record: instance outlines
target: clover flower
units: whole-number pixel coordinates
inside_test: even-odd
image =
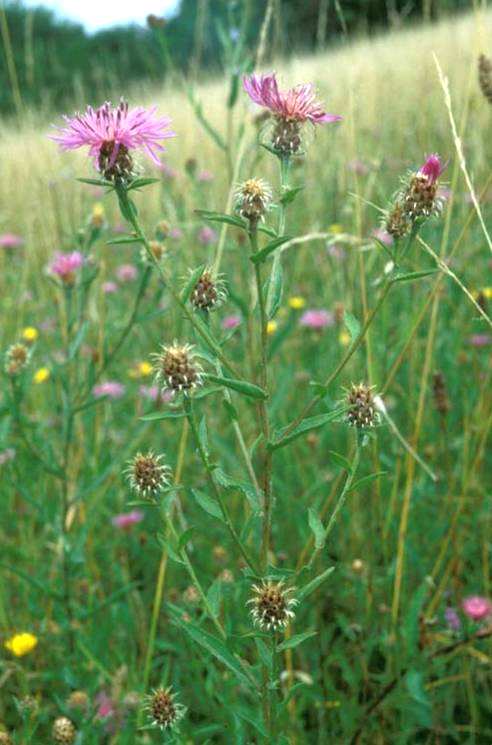
[[[462,603],[462,607],[465,614],[473,621],[480,621],[492,615],[492,604],[490,600],[481,596],[469,596],[464,599]]]
[[[314,87],[311,83],[298,85],[286,91],[279,90],[275,72],[264,75],[253,74],[243,78],[243,87],[253,102],[267,109],[274,117],[275,123],[272,135],[272,144],[274,149],[283,155],[288,155],[298,152],[301,146],[301,129],[302,125],[309,122],[315,126],[340,120],[340,116],[326,113],[321,104],[317,101]]]
[[[58,143],[62,150],[72,150],[87,146],[95,167],[106,179],[114,182],[131,180],[134,172],[134,167],[132,151],[143,150],[156,165],[160,165],[158,154],[164,150],[162,141],[172,137],[176,134],[168,129],[170,121],[167,117],[157,117],[156,107],[148,108],[138,107],[130,109],[127,102],[122,99],[116,108],[108,101],[95,110],[89,106],[83,114],[77,113],[72,117],[64,116],[66,126],[59,128],[60,134],[52,137]]]

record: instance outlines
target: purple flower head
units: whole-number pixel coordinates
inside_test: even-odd
[[[114,399],[118,399],[122,397],[125,391],[125,387],[121,383],[114,381],[105,381],[93,387],[92,392],[96,398],[107,397]]]
[[[131,264],[121,264],[116,270],[116,275],[118,279],[122,282],[130,282],[135,280],[137,276],[138,272],[135,266]]]
[[[169,236],[170,237],[176,240],[180,240],[183,236],[183,232],[179,227],[175,227],[170,229]]]
[[[139,510],[133,510],[127,513],[123,513],[116,515],[112,518],[112,522],[113,526],[123,530],[127,530],[134,526],[142,521],[144,517],[144,513]]]
[[[429,184],[434,185],[440,177],[445,168],[442,164],[439,155],[435,154],[431,154],[427,159],[423,166],[419,169],[419,174],[424,176],[428,179]]]
[[[21,236],[11,233],[6,233],[0,236],[0,247],[6,249],[11,249],[18,248],[22,246],[24,242],[23,238]]]
[[[230,330],[238,327],[241,323],[241,317],[238,315],[231,315],[224,318],[222,322],[222,328],[226,330]]]
[[[372,235],[376,238],[382,243],[387,246],[391,246],[393,243],[393,237],[383,228],[376,228],[372,231]]]
[[[155,402],[159,399],[159,390],[158,386],[151,386],[141,385],[139,388],[139,395],[143,398]]]
[[[492,342],[492,336],[488,334],[472,334],[469,339],[469,344],[474,347],[481,348],[490,345]]]
[[[111,281],[108,281],[103,283],[101,287],[104,294],[113,294],[117,292],[118,290],[118,286],[115,282]]]
[[[217,234],[215,230],[208,226],[204,226],[199,230],[198,235],[198,239],[204,246],[209,245],[213,243],[217,240]]]
[[[462,607],[465,614],[473,621],[480,621],[492,614],[492,603],[487,598],[480,596],[468,596],[462,602]]]
[[[320,309],[322,310],[308,310],[303,313],[299,321],[300,325],[309,328],[319,330],[329,326],[333,326],[335,321],[333,314],[326,310]]]
[[[101,171],[101,160],[103,155],[106,159],[105,168],[111,168],[115,165],[120,149],[124,149],[125,153],[132,150],[143,150],[158,167],[160,163],[158,153],[164,150],[161,141],[172,137],[176,134],[168,129],[171,120],[165,117],[160,118],[156,116],[156,106],[149,109],[141,107],[129,109],[128,104],[123,99],[115,109],[109,101],[95,110],[89,105],[84,114],[77,113],[72,117],[64,116],[66,127],[59,128],[60,134],[51,138],[60,144],[61,150],[72,150],[87,146],[92,157],[97,170]]]
[[[450,630],[455,631],[459,631],[461,627],[461,621],[457,612],[453,607],[446,607],[444,615],[446,624]]]
[[[210,182],[214,180],[214,175],[211,171],[205,170],[202,171],[198,173],[197,179],[198,181],[203,183]]]
[[[286,91],[279,91],[275,73],[263,75],[252,74],[243,78],[243,87],[253,102],[268,109],[275,115],[282,118],[302,122],[309,121],[313,124],[320,124],[338,121],[342,117],[324,112],[320,103],[316,100],[314,87],[311,83],[298,85]]]
[[[74,273],[81,268],[84,262],[84,257],[78,250],[73,252],[65,253],[58,253],[49,268],[50,273],[58,276],[65,282],[73,281]]]

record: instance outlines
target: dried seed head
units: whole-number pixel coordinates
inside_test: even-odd
[[[38,709],[38,701],[34,696],[27,694],[21,698],[18,702],[19,708],[24,714],[33,715]],[[0,745],[2,741],[0,740]]]
[[[29,363],[30,351],[26,345],[18,343],[15,343],[8,348],[5,359],[5,370],[9,376],[15,376],[21,373]]]
[[[102,144],[99,152],[98,161],[98,169],[102,174],[106,180],[114,182],[126,182],[131,181],[134,176],[134,162],[127,147],[120,143],[117,144],[113,141],[107,141]]]
[[[76,730],[74,725],[71,720],[64,716],[60,716],[54,722],[52,730],[52,734],[54,742],[61,745],[71,745],[75,742],[76,734]]]
[[[205,269],[196,284],[191,294],[191,302],[194,308],[198,310],[202,310],[211,311],[221,306],[225,300],[227,295],[224,281],[220,277],[214,278],[213,274],[211,269]]]
[[[163,347],[161,353],[154,355],[156,376],[156,381],[163,386],[163,390],[171,390],[177,392],[181,391],[186,392],[193,388],[202,384],[202,375],[203,371],[200,365],[196,361],[192,346],[187,344],[181,346],[175,341],[171,346]]]
[[[447,392],[447,386],[442,372],[436,371],[433,376],[433,393],[435,408],[443,418],[445,418],[451,407]]]
[[[292,609],[297,604],[297,600],[288,596],[293,591],[292,588],[285,588],[283,582],[275,583],[263,580],[261,585],[253,585],[254,596],[246,602],[252,605],[251,614],[256,625],[263,629],[269,630],[273,628],[275,630],[285,628],[295,615]]]
[[[85,691],[77,690],[71,693],[67,699],[66,703],[67,707],[74,709],[87,710],[90,702],[88,694]]]
[[[151,450],[145,454],[139,453],[130,461],[126,472],[128,479],[133,490],[143,497],[153,497],[169,484],[170,468],[166,465],[160,462],[164,456],[162,455],[155,455]]]
[[[373,392],[373,388],[362,383],[357,385],[353,384],[348,392],[346,400],[348,405],[347,420],[349,424],[360,429],[377,425],[380,419],[379,413],[376,411]]]
[[[488,57],[483,54],[480,54],[478,62],[478,71],[479,83],[482,93],[489,103],[492,104],[492,62]]]
[[[0,731],[0,745],[13,745],[12,740],[10,736],[7,732],[4,731]]]
[[[155,233],[157,240],[162,241],[169,237],[170,232],[171,228],[169,223],[165,220],[161,220],[156,227]]]
[[[149,713],[153,725],[162,729],[173,728],[183,717],[186,710],[184,706],[175,701],[176,694],[172,693],[172,688],[165,689],[159,688],[146,698],[145,708]]]
[[[382,227],[395,239],[399,239],[405,236],[409,232],[410,224],[407,213],[401,204],[397,202],[387,214]]]
[[[268,184],[261,179],[252,178],[244,182],[237,187],[235,194],[235,203],[237,212],[243,217],[248,220],[255,223],[262,219],[270,206],[272,198],[272,193]]]
[[[438,181],[432,182],[424,173],[418,172],[411,177],[407,192],[404,199],[404,210],[407,216],[413,221],[419,218],[427,218],[434,214],[439,214],[442,208],[442,201],[437,197],[438,187]]]

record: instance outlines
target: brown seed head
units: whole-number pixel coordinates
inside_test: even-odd
[[[274,149],[278,152],[284,155],[291,155],[297,153],[300,149],[302,143],[301,136],[301,124],[298,120],[279,116],[276,117],[272,135],[272,144]]]
[[[0,745],[12,745],[12,740],[10,736],[7,732],[3,731],[0,731]]]
[[[61,716],[56,719],[53,725],[52,734],[54,742],[60,745],[71,745],[74,743],[76,736],[76,730],[74,725],[71,720],[64,716]]]
[[[428,217],[439,212],[442,207],[441,201],[437,198],[438,186],[438,181],[431,182],[426,175],[421,173],[416,173],[412,175],[404,200],[403,208],[407,216],[413,221],[419,218]]]
[[[98,169],[106,180],[114,182],[131,181],[134,174],[134,163],[128,149],[122,144],[119,145],[116,157],[113,163],[114,151],[116,146],[114,141],[105,141],[101,147],[98,158]]]
[[[5,365],[5,369],[8,375],[15,376],[21,373],[25,368],[29,362],[30,352],[27,346],[23,344],[17,343],[10,346],[6,352]]]
[[[147,697],[146,707],[154,725],[162,729],[173,728],[185,714],[185,707],[175,701],[176,694],[171,693],[171,688],[166,689],[160,688],[153,692],[151,696]]]
[[[445,418],[451,407],[447,392],[447,388],[444,376],[442,372],[436,371],[433,376],[433,392],[435,408],[443,418]]]
[[[161,491],[169,482],[170,470],[168,466],[160,462],[163,458],[163,455],[155,455],[151,450],[145,454],[139,453],[130,461],[126,472],[128,479],[133,490],[143,497],[153,497]]]
[[[247,603],[253,606],[250,611],[254,621],[260,628],[268,630],[272,629],[284,629],[295,615],[292,609],[297,603],[297,600],[288,596],[292,593],[292,588],[285,588],[282,582],[275,583],[268,581],[263,581],[261,585],[253,585],[254,596]]]
[[[403,207],[400,203],[396,203],[388,213],[385,219],[383,227],[395,240],[403,237],[409,232],[410,226],[410,222],[407,214]]]
[[[492,105],[492,62],[488,57],[483,54],[480,54],[478,62],[478,71],[479,83],[482,93],[488,102]]]
[[[155,361],[156,379],[165,389],[169,389],[178,392],[182,391],[185,392],[193,388],[202,384],[202,367],[194,360],[193,346],[186,344],[181,346],[175,341],[171,346],[163,347],[160,354],[154,356]]]
[[[375,407],[373,392],[373,388],[362,383],[357,385],[353,384],[347,394],[346,400],[348,405],[347,420],[349,424],[360,429],[374,426],[379,423],[379,415]]]
[[[75,709],[86,710],[89,708],[89,696],[85,691],[77,690],[71,693],[67,699],[66,703],[67,707]]]
[[[214,278],[211,269],[205,269],[196,284],[191,295],[191,303],[195,309],[210,311],[219,307],[224,301],[226,297],[225,283],[219,278]]]

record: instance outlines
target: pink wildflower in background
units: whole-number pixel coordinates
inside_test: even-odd
[[[210,182],[214,180],[214,174],[211,172],[207,170],[203,170],[198,174],[197,179],[198,181],[204,183]]]
[[[446,623],[449,629],[453,631],[459,631],[461,627],[461,621],[456,610],[450,606],[446,607],[444,615]]]
[[[334,315],[328,311],[323,309],[319,310],[308,310],[303,313],[299,321],[299,325],[317,330],[320,330],[329,326],[333,326],[335,322]]]
[[[242,320],[239,315],[231,315],[226,317],[222,321],[222,328],[226,330],[230,330],[235,328],[240,325]]]
[[[159,390],[158,386],[151,386],[141,385],[139,388],[139,394],[142,398],[150,400],[154,402],[158,400],[159,396]]]
[[[21,247],[25,243],[22,237],[18,235],[11,233],[6,233],[0,236],[0,247],[6,249],[13,249]]]
[[[178,173],[174,168],[164,161],[159,161],[158,167],[164,177],[169,180],[173,180],[177,177]]]
[[[78,250],[73,252],[65,253],[58,253],[49,268],[50,273],[58,276],[66,283],[73,283],[75,272],[81,268],[84,262],[84,257]]]
[[[213,243],[217,240],[217,234],[215,230],[208,226],[204,226],[199,230],[198,235],[198,240],[204,245],[209,245]]]
[[[469,596],[463,600],[462,607],[464,612],[471,620],[478,621],[482,620],[492,614],[492,603],[487,598],[480,596]]]
[[[125,386],[118,382],[114,381],[105,381],[93,387],[92,391],[95,398],[108,397],[114,399],[120,399],[124,394],[125,390]]]
[[[181,239],[183,236],[183,232],[179,227],[175,227],[170,229],[169,236],[171,238],[177,240]]]
[[[104,294],[113,294],[117,292],[119,288],[118,287],[118,286],[115,282],[111,281],[107,281],[107,282],[102,283],[101,288]]]
[[[322,106],[316,99],[313,85],[309,83],[297,86],[286,91],[279,91],[275,73],[263,75],[252,74],[243,78],[243,87],[253,102],[270,110],[273,114],[283,118],[300,122],[309,121],[313,124],[320,124],[338,121],[342,117],[324,112]]]
[[[363,176],[369,174],[369,168],[367,164],[361,159],[356,158],[347,162],[347,169],[351,172],[357,175]]]
[[[144,513],[138,510],[134,510],[127,513],[123,513],[116,515],[112,518],[112,525],[123,530],[129,530],[135,525],[141,522],[144,517]]]
[[[130,282],[135,280],[137,276],[138,272],[135,266],[131,264],[121,264],[116,270],[116,275],[118,279],[122,282]]]
[[[156,116],[156,106],[149,109],[141,107],[129,109],[128,103],[122,100],[116,108],[107,102],[95,110],[89,106],[84,114],[77,113],[72,117],[63,117],[67,126],[59,128],[60,134],[52,137],[63,150],[74,150],[85,146],[89,147],[89,154],[93,159],[95,168],[108,177],[115,175],[112,171],[122,156],[127,156],[131,150],[143,150],[157,166],[161,164],[157,153],[165,150],[161,141],[172,137],[176,134],[168,129],[170,122],[169,118]]]
[[[384,228],[380,227],[376,228],[372,231],[372,235],[385,245],[390,246],[393,244],[393,238]]]
[[[488,334],[475,334],[469,337],[469,343],[470,345],[477,348],[481,348],[490,345],[492,342],[492,336]]]

